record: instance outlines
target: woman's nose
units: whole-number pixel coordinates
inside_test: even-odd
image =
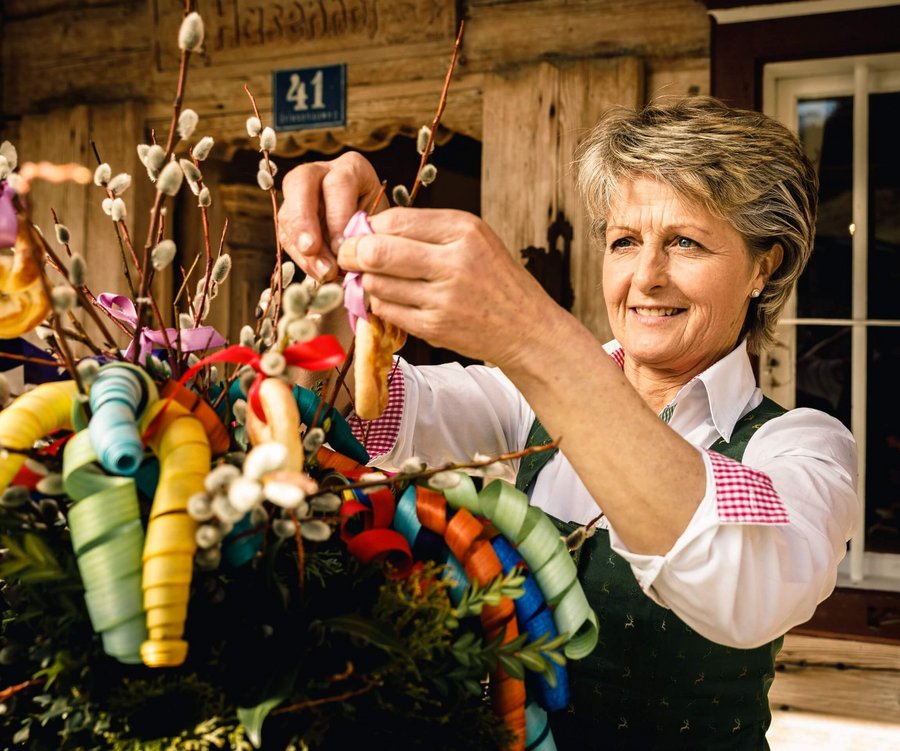
[[[664,286],[668,279],[668,258],[664,250],[649,244],[645,244],[635,258],[635,267],[633,271],[633,284],[644,292],[648,292],[655,288]]]

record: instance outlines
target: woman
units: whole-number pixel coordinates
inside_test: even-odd
[[[763,748],[770,718],[766,698],[782,633],[807,619],[835,586],[836,570],[858,517],[855,444],[849,432],[832,417],[807,408],[784,412],[761,398],[748,357],[773,341],[775,322],[812,249],[817,179],[796,138],[780,124],[758,113],[731,109],[710,98],[695,98],[637,113],[618,109],[604,117],[581,150],[579,180],[603,250],[603,293],[615,341],[604,345],[549,298],[481,221],[459,212],[391,208],[370,218],[374,234],[339,242],[340,230],[353,211],[370,201],[379,184],[369,164],[356,155],[297,168],[286,177],[279,222],[286,248],[305,270],[319,277],[332,272],[335,248],[339,267],[360,272],[374,313],[435,344],[497,366],[415,368],[401,361],[381,434],[384,453],[375,463],[390,468],[412,454],[434,463],[520,449],[540,433],[535,417],[563,448],[535,476],[533,467],[517,468],[533,502],[561,521],[584,525],[602,513],[601,528],[577,554],[582,581],[601,620],[601,642],[590,659],[571,665],[574,709],[557,724],[561,748]]]

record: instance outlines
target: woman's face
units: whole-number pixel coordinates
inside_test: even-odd
[[[728,223],[698,206],[683,203],[668,185],[640,177],[623,185],[620,199],[612,204],[608,217],[603,268],[603,289],[612,331],[633,364],[691,378],[731,351],[737,342],[754,288],[762,289],[766,278],[759,263],[752,261],[742,236]]]

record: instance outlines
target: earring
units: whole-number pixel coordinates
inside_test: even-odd
[[[755,288],[751,290],[750,297],[753,298],[757,298],[761,295],[761,290],[756,288]]]

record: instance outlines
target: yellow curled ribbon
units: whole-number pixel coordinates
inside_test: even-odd
[[[70,430],[72,425],[71,416],[73,400],[77,391],[75,381],[62,381],[42,384],[33,389],[18,396],[10,405],[0,412],[0,446],[15,449],[30,449],[38,439],[61,430]],[[0,463],[0,493],[9,486],[24,463],[25,455],[10,453]]]
[[[564,648],[565,657],[572,659],[584,658],[593,651],[598,641],[599,627],[596,613],[591,609],[577,576],[577,569],[556,528],[543,511],[528,504],[528,496],[507,483],[495,481],[477,492],[470,477],[461,473],[458,486],[443,491],[448,503],[455,508],[465,508],[474,514],[486,517],[517,549],[537,583],[553,614],[554,622],[559,632],[571,634]]]
[[[143,552],[143,574],[144,606],[149,637],[142,645],[140,651],[144,663],[151,667],[173,667],[182,664],[186,658],[188,645],[183,639],[196,544],[197,522],[187,514],[187,501],[193,494],[203,491],[205,478],[210,468],[211,452],[209,440],[202,423],[178,403],[160,399],[147,409],[141,420],[142,434],[149,437],[148,444],[160,461],[160,475],[150,513]],[[148,433],[147,429],[152,422],[153,430]]]

